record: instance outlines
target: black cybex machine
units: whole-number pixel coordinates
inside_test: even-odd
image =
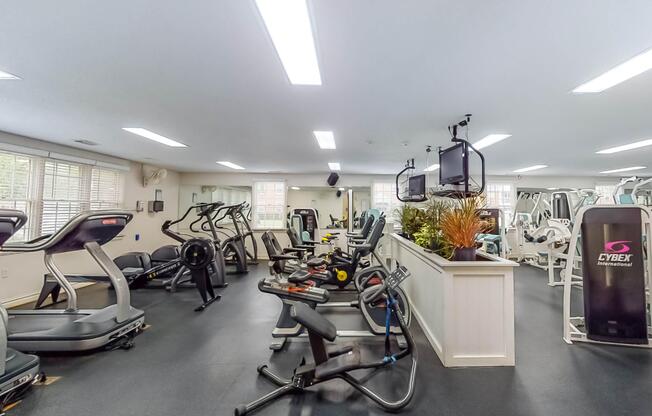
[[[595,205],[581,208],[576,216],[569,247],[564,279],[564,340],[569,343],[581,341],[652,348],[652,325],[650,313],[650,273],[652,269],[652,212],[644,206],[632,205]],[[582,280],[583,316],[571,316],[572,290],[578,287],[578,277]],[[573,265],[578,255],[578,244],[581,248],[582,276],[573,275]]]

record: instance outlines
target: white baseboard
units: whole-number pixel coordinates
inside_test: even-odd
[[[3,302],[2,305],[7,309],[17,307],[26,304],[34,302],[38,299],[39,293],[35,293],[33,294],[17,298]],[[96,282],[80,282],[72,284],[75,289],[80,289],[86,287],[96,284]],[[65,293],[61,293],[59,300],[63,300],[67,299]]]

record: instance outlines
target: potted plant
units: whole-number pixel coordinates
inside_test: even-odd
[[[476,258],[476,235],[487,229],[487,224],[479,217],[479,210],[484,204],[484,199],[480,197],[473,197],[460,199],[456,208],[444,212],[441,219],[441,227],[443,235],[446,240],[453,248],[453,259],[459,261],[474,261]]]
[[[397,210],[399,220],[401,224],[402,231],[401,233],[403,237],[413,240],[414,238],[414,234],[419,231],[423,223],[423,218],[424,216],[423,211],[416,207],[405,204]]]
[[[449,245],[446,241],[441,229],[441,219],[445,212],[451,209],[451,203],[443,199],[431,198],[423,211],[423,223],[419,231],[414,234],[415,243],[440,255],[447,258],[451,256],[452,252]]]

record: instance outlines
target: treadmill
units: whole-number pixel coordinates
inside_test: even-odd
[[[40,380],[39,363],[39,358],[33,355],[24,354],[7,347],[7,329],[8,315],[4,308],[0,305],[0,412],[2,412],[3,404],[15,401],[15,399],[19,399],[23,392],[35,382]],[[26,215],[20,211],[12,210],[0,210],[0,245],[4,244],[8,239],[26,223],[27,219]]]
[[[102,210],[83,212],[70,219],[62,228],[50,235],[45,235],[28,242],[5,244],[0,250],[7,252],[30,252],[43,251],[45,263],[48,270],[67,294],[67,306],[65,310],[44,309],[34,310],[9,310],[8,329],[8,345],[16,349],[26,351],[86,351],[108,346],[117,346],[129,349],[133,344],[133,338],[144,325],[144,311],[131,307],[129,286],[123,274],[108,256],[101,246],[116,237],[133,218],[133,214],[123,210]],[[54,255],[85,249],[106,274],[106,280],[110,282],[115,290],[116,303],[101,309],[78,309],[76,291],[54,262]]]

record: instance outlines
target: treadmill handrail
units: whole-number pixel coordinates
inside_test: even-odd
[[[32,241],[24,242],[6,243],[0,250],[7,252],[34,252],[46,250],[57,244],[71,232],[84,222],[96,219],[122,217],[129,223],[133,217],[133,213],[125,210],[109,210],[84,211],[78,214],[72,218],[61,228],[54,233],[44,238],[40,237]]]
[[[14,230],[17,231],[26,223],[28,218],[26,214],[20,210],[6,209],[0,209],[0,218],[4,218],[15,219],[14,224]]]

